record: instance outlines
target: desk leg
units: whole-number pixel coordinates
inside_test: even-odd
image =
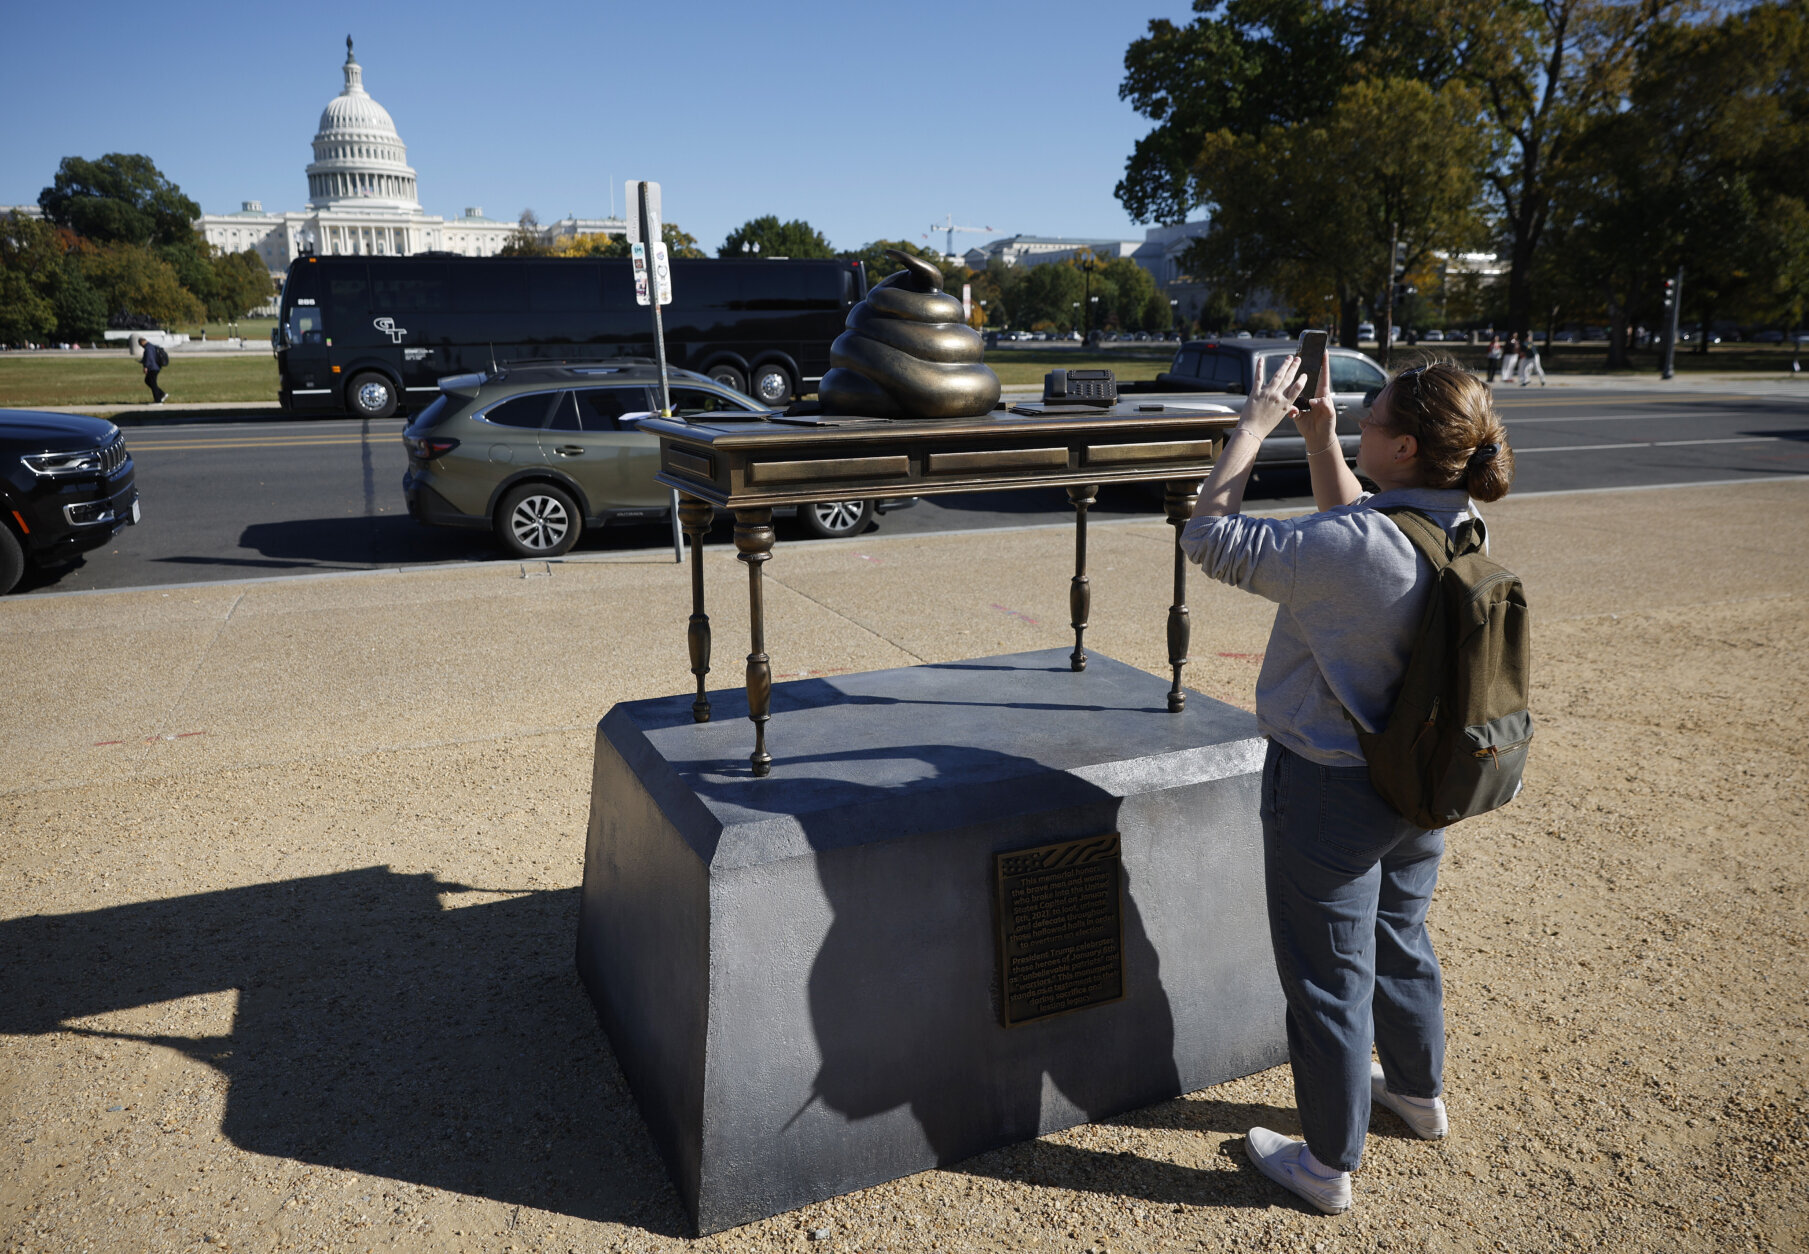
[[[1088,509],[1097,500],[1098,484],[1068,486],[1067,494],[1076,511],[1076,572],[1071,581],[1070,600],[1072,624],[1075,634],[1075,646],[1071,656],[1071,669],[1076,672],[1084,671],[1088,660],[1083,647],[1083,638],[1090,614],[1090,582],[1086,571],[1087,555],[1086,550]]]
[[[1173,680],[1168,697],[1168,711],[1179,714],[1184,708],[1186,695],[1182,687],[1182,673],[1187,662],[1191,631],[1189,611],[1186,602],[1186,558],[1181,546],[1181,534],[1192,514],[1201,484],[1199,480],[1169,481],[1165,486],[1164,504],[1167,521],[1174,527],[1174,603],[1168,612],[1167,634]]]
[[[706,689],[705,678],[710,669],[711,651],[711,626],[705,610],[703,560],[704,538],[714,519],[714,509],[710,504],[689,496],[682,496],[678,516],[691,544],[692,612],[688,621],[687,636],[691,670],[696,679],[696,696],[692,706],[694,723],[710,722],[711,708]]]
[[[764,776],[770,773],[771,757],[766,749],[765,732],[770,715],[771,677],[770,659],[765,651],[762,566],[769,558],[775,540],[770,507],[736,509],[734,538],[739,560],[747,564],[749,575],[751,650],[747,658],[746,675],[749,716],[755,727],[755,747],[750,759],[754,776]]]

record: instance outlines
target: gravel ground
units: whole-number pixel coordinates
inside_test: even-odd
[[[0,1251],[729,1251],[1286,1250],[1290,1251],[1793,1250],[1809,1248],[1804,1041],[1809,1029],[1804,724],[1809,718],[1801,593],[1540,623],[1537,743],[1522,801],[1454,831],[1431,921],[1448,978],[1450,1139],[1424,1144],[1378,1112],[1351,1214],[1319,1217],[1255,1174],[1242,1155],[1248,1125],[1299,1131],[1285,1067],[695,1242],[571,968],[591,741],[585,729],[0,794]],[[1247,704],[1256,671],[1246,655],[1222,654],[1198,665],[1197,687]]]

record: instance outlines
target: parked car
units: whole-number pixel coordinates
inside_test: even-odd
[[[1253,384],[1256,362],[1261,359],[1269,371],[1298,348],[1298,342],[1274,339],[1229,340],[1218,338],[1183,342],[1167,371],[1158,375],[1150,390],[1157,392],[1210,392],[1247,394]],[[1332,392],[1338,413],[1337,433],[1347,461],[1354,459],[1360,438],[1360,423],[1377,393],[1387,384],[1387,373],[1372,359],[1359,351],[1334,347],[1329,350]],[[1257,466],[1304,465],[1307,459],[1304,441],[1287,422],[1262,443]]]
[[[1371,322],[1360,322],[1358,326],[1358,340],[1374,342],[1377,336],[1376,326]]]
[[[1427,342],[1443,342],[1445,339],[1445,334],[1442,330],[1436,329],[1428,329],[1422,334],[1422,339]]]
[[[569,551],[584,530],[610,524],[669,518],[670,490],[655,480],[659,462],[657,438],[636,429],[639,420],[657,411],[658,370],[652,363],[622,359],[593,363],[508,365],[495,373],[454,376],[441,380],[441,392],[402,432],[409,462],[402,486],[411,517],[425,524],[492,530],[505,550],[524,558],[555,557]],[[757,418],[776,412],[695,372],[669,370],[674,415],[715,420]],[[910,497],[876,501],[830,501],[774,510],[777,517],[794,512],[806,532],[827,539],[863,532],[876,515],[914,503]]]
[[[0,411],[0,595],[12,590],[28,569],[56,566],[107,543],[122,529],[139,521],[140,513],[134,465],[119,429],[111,421],[81,416],[7,409]]]
[[[1752,336],[1753,342],[1760,343],[1773,343],[1780,344],[1785,341],[1785,334],[1781,331],[1773,329],[1759,331]]]

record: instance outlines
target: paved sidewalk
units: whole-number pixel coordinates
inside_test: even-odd
[[[18,661],[0,680],[0,790],[87,786],[130,776],[184,774],[281,761],[355,756],[397,746],[491,740],[589,728],[613,703],[688,689],[689,570],[652,551],[550,562],[502,562],[20,598],[0,602],[0,640]],[[780,544],[767,566],[767,640],[776,680],[1061,646],[1068,639],[1069,531],[1056,528]],[[1504,500],[1487,511],[1497,552],[1527,579],[1540,619],[1657,609],[1809,586],[1809,481]],[[1165,677],[1171,529],[1156,519],[1090,527],[1093,614],[1087,646]],[[1226,699],[1250,700],[1246,658],[1263,650],[1271,611],[1256,599],[1210,583],[1195,570],[1189,582],[1194,640],[1187,684]],[[739,683],[747,642],[746,571],[725,548],[706,551],[707,606],[714,628],[713,688]],[[770,728],[774,754],[784,754],[783,719]],[[1724,561],[1729,545],[1764,562]]]

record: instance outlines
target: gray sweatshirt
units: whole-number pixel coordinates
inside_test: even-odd
[[[1375,510],[1387,506],[1410,506],[1426,513],[1449,531],[1476,511],[1464,490],[1415,488],[1364,496],[1352,504],[1293,518],[1204,517],[1191,520],[1180,538],[1183,550],[1213,578],[1276,602],[1279,606],[1257,682],[1257,713],[1260,730],[1284,746],[1321,766],[1360,766],[1365,763],[1345,709],[1369,731],[1379,731],[1390,715],[1434,577],[1432,567],[1393,522]]]

